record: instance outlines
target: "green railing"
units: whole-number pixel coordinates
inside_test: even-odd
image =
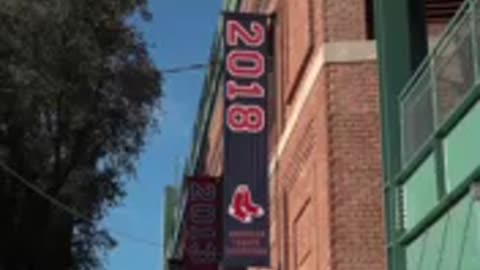
[[[404,169],[411,162],[431,139],[436,131],[442,126],[468,95],[480,78],[479,67],[480,53],[480,7],[477,0],[465,0],[465,1],[447,27],[443,35],[429,55],[422,63],[416,72],[409,81],[399,97],[402,137],[402,165]]]

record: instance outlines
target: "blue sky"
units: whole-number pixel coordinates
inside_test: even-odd
[[[127,190],[128,194],[122,206],[113,210],[105,222],[107,227],[119,231],[124,231],[139,237],[163,243],[162,231],[164,186],[175,181],[175,168],[179,158],[186,158],[190,150],[192,128],[205,72],[204,70],[166,76],[164,86],[166,94],[164,101],[164,107],[166,113],[161,123],[161,133],[150,137],[147,148],[141,159],[138,174],[138,180],[130,183]],[[191,64],[207,62],[213,37],[221,10],[223,0],[150,0],[150,4],[154,17],[153,21],[149,23],[136,23],[145,36],[148,42],[157,46],[150,49],[154,62],[161,68],[166,68]],[[109,255],[106,266],[108,270],[157,270],[163,269],[162,249],[133,242],[114,234],[120,245]]]

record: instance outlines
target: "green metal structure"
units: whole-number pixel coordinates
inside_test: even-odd
[[[175,232],[176,210],[176,205],[178,194],[178,189],[174,186],[167,186],[164,193],[165,195],[164,218],[164,243],[163,248],[165,252],[165,257],[169,257],[171,249],[171,235]],[[164,265],[164,269],[166,270],[168,269],[168,265],[165,261]]]
[[[207,137],[207,132],[210,126],[216,99],[223,89],[222,80],[224,71],[222,67],[223,57],[223,48],[222,31],[223,21],[219,20],[218,30],[215,36],[211,50],[210,62],[211,64],[207,72],[204,82],[196,119],[193,130],[193,134],[191,152],[183,172],[184,176],[195,175],[200,173],[204,170],[205,154],[209,149]],[[181,260],[183,249],[182,245],[183,229],[183,220],[186,196],[188,191],[185,187],[185,181],[178,187],[176,187],[176,195],[173,204],[174,217],[165,228],[165,245],[164,249],[165,265],[165,270],[169,270],[167,260],[170,259],[177,259]],[[235,11],[239,9],[242,0],[225,0],[223,10],[226,11]],[[167,195],[167,200],[166,207],[168,208],[169,204]]]
[[[376,0],[376,23],[381,81],[381,96],[383,123],[383,148],[388,239],[389,270],[480,270],[480,203],[468,194],[470,185],[480,178],[480,160],[479,156],[480,142],[480,74],[479,70],[480,50],[480,6],[477,0],[466,0],[450,23],[436,46],[426,55],[426,37],[424,29],[416,30],[413,26],[425,25],[422,6],[412,0]]]

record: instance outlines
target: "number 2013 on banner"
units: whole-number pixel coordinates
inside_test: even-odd
[[[261,77],[265,75],[265,56],[255,49],[265,44],[265,29],[259,22],[250,22],[249,29],[245,29],[242,24],[234,20],[227,21],[227,34],[226,41],[229,46],[238,46],[239,42],[243,42],[249,49],[232,49],[226,57],[227,71],[233,79],[229,79],[226,83],[226,96],[232,103],[227,109],[227,125],[231,131],[239,133],[259,133],[263,131],[265,127],[265,111],[261,106],[255,105],[249,105],[234,103],[237,98],[265,98],[265,89],[258,81]],[[242,83],[237,82],[238,78],[242,80]]]

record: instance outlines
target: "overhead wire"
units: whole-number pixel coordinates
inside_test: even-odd
[[[164,75],[173,75],[180,74],[193,71],[204,70],[210,68],[214,68],[219,65],[221,65],[224,63],[220,60],[216,59],[212,59],[210,62],[200,63],[194,63],[164,68],[159,67],[159,71]]]
[[[193,64],[182,66],[174,67],[172,68],[160,69],[160,72],[163,74],[175,74],[192,71],[205,69],[210,67],[210,66],[214,65],[213,63],[207,64],[209,63],[202,63],[204,64],[196,63],[198,64]]]
[[[39,187],[35,185],[30,181],[25,178],[16,171],[4,163],[0,161],[0,167],[2,168],[26,187],[53,205],[57,207],[66,213],[87,223],[93,224],[94,222],[78,211],[71,207],[63,203],[57,199],[50,195]],[[157,247],[162,247],[162,244],[159,242],[150,240],[142,237],[136,236],[128,232],[126,232],[112,228],[109,228],[109,231],[127,240],[138,243],[150,246]]]

